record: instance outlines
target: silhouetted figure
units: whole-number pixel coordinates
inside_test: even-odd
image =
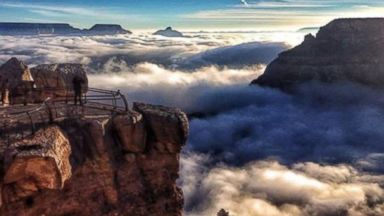
[[[9,106],[10,101],[9,100],[9,92],[10,94],[9,87],[9,83],[8,78],[6,81],[5,79],[4,85],[3,85],[1,90],[2,104],[4,106]]]
[[[77,105],[78,100],[79,102],[80,103],[78,104],[83,105],[82,98],[82,84],[86,83],[85,82],[83,78],[79,76],[76,75],[73,79],[73,86],[75,95],[74,98],[74,104]]]

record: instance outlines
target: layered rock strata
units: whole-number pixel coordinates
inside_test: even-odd
[[[91,118],[73,119],[69,118],[57,120],[50,126],[41,129],[33,136],[16,141],[7,145],[1,159],[2,164],[1,183],[2,198],[1,215],[108,215],[133,215],[137,216],[158,215],[181,216],[183,204],[182,190],[176,186],[176,180],[179,176],[179,153],[187,138],[188,132],[188,121],[185,114],[177,109],[136,103],[133,111],[113,115],[109,118]]]

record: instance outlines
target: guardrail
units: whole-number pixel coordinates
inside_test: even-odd
[[[82,95],[83,105],[74,105],[74,96],[73,92],[64,89],[46,88],[45,91],[66,91],[67,94],[46,99],[45,101],[39,104],[31,104],[26,106],[18,105],[6,107],[0,109],[0,137],[8,142],[8,143],[13,140],[23,138],[29,135],[33,135],[39,128],[44,127],[52,123],[56,120],[61,118],[76,117],[112,115],[118,113],[124,113],[129,110],[127,98],[119,91],[115,91],[93,88],[88,88],[87,93]]]
[[[115,109],[123,109],[128,112],[128,103],[126,97],[119,90],[115,91],[96,88],[87,88],[85,94],[82,94],[82,100],[84,104],[90,102],[94,103],[98,103],[111,106]],[[52,103],[61,102],[69,103],[74,100],[74,94],[73,90],[69,89],[61,88],[44,88],[42,89],[34,89],[34,91],[42,91],[50,93],[54,95],[50,100]],[[57,94],[58,91],[61,94]],[[64,96],[63,94],[64,91]]]

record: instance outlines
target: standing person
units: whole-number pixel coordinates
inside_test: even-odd
[[[82,98],[82,85],[85,82],[83,78],[77,75],[76,74],[72,81],[73,85],[73,89],[75,94],[74,99],[74,103],[76,106],[78,101],[81,106],[83,105]]]
[[[3,86],[2,87],[1,91],[2,103],[3,106],[9,106],[10,101],[9,100],[9,83],[8,79],[6,79]]]

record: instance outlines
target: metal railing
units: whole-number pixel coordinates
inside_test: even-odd
[[[30,104],[26,106],[18,105],[0,108],[0,138],[8,143],[13,140],[21,139],[27,136],[32,135],[39,129],[47,126],[60,119],[67,118],[96,117],[116,114],[119,113],[126,113],[129,109],[126,97],[119,91],[115,91],[93,88],[88,88],[87,93],[82,95],[83,105],[74,105],[74,95],[73,91],[68,91],[64,89],[50,88],[40,89],[40,90],[53,93],[54,94],[61,90],[62,92],[47,99],[39,104]],[[66,94],[62,94],[63,90]]]
[[[115,91],[96,88],[86,88],[86,93],[82,94],[82,100],[84,104],[91,103],[97,103],[101,104],[108,105],[114,109],[122,109],[128,112],[128,103],[126,98],[119,90]],[[39,92],[44,92],[47,94],[52,94],[50,102],[54,103],[61,102],[69,103],[74,100],[74,92],[72,89],[60,88],[55,88],[50,87],[46,88],[33,89],[32,91]]]

